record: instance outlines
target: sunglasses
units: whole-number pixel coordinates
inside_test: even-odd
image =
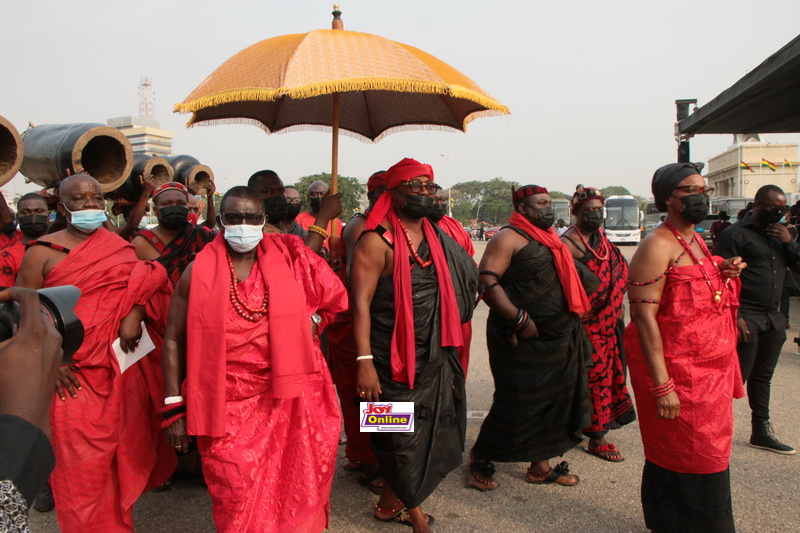
[[[686,185],[684,186],[676,186],[674,190],[678,191],[685,192],[690,195],[699,194],[703,194],[709,196],[713,193],[715,189],[714,187],[695,185]]]
[[[417,194],[421,193],[424,189],[427,194],[433,194],[437,192],[440,188],[438,184],[431,182],[425,183],[418,181],[409,181],[407,182],[402,182],[398,185],[403,185],[407,186],[412,193]]]
[[[789,212],[792,207],[788,205],[784,206],[780,206],[769,204],[762,204],[762,209],[771,213],[784,215]]]
[[[264,217],[265,213],[254,214],[252,213],[232,213],[223,213],[219,216],[225,225],[239,225],[243,224],[254,225],[263,225],[265,221]]]

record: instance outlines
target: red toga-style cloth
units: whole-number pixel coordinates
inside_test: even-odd
[[[20,240],[8,246],[0,251],[0,287],[7,287],[14,286],[21,262],[25,252],[26,247]]]
[[[51,407],[51,431],[57,464],[50,480],[57,506],[57,519],[63,533],[94,531],[112,532],[133,531],[132,506],[142,493],[162,484],[175,470],[176,459],[161,429],[161,418],[156,411],[163,405],[164,392],[159,349],[145,357],[121,374],[111,344],[117,338],[121,319],[129,313],[134,305],[146,305],[148,332],[160,348],[165,326],[165,310],[172,291],[164,269],[156,263],[138,260],[133,245],[101,227],[52,269],[44,281],[44,286],[76,285],[82,292],[75,310],[85,329],[85,339],[73,358],[79,370],[76,374],[82,388],[74,399],[68,396],[64,402],[54,395]]]
[[[471,239],[462,226],[457,220],[449,216],[445,215],[436,225],[441,229],[473,257],[476,253]],[[464,371],[464,376],[466,381],[469,361],[472,332],[471,320],[461,325],[463,341],[463,346],[459,348],[459,355],[461,364]]]
[[[21,241],[23,236],[21,231],[17,230],[11,235],[4,233],[0,232],[0,250]]]
[[[322,318],[320,330],[347,305],[347,294],[338,278],[321,258],[309,250],[297,236],[267,233],[259,246],[258,259],[249,277],[237,285],[241,299],[252,308],[260,306],[268,290],[269,314],[254,323],[241,317],[234,308],[228,293],[230,277],[222,234],[199,253],[192,269],[187,326],[187,379],[184,385],[187,408],[188,433],[198,435],[198,446],[202,455],[204,475],[212,499],[215,524],[220,532],[320,532],[328,526],[330,488],[334,474],[341,420],[336,395],[319,347],[310,338],[310,315],[317,312]],[[209,332],[203,324],[215,319],[219,327]],[[221,343],[221,349],[209,352],[204,347]]]
[[[624,341],[646,459],[660,467],[680,473],[699,474],[717,473],[727,469],[731,451],[733,424],[733,399],[744,395],[736,347],[737,343],[736,315],[741,281],[736,279],[731,280],[718,305],[714,303],[712,293],[700,269],[705,269],[715,288],[721,282],[718,267],[705,259],[699,264],[672,268],[667,277],[657,316],[668,374],[675,384],[675,390],[680,401],[680,416],[674,420],[658,419],[656,403],[649,391],[653,383],[640,346],[637,325],[632,321],[625,330]],[[714,262],[719,263],[723,259],[714,255]]]

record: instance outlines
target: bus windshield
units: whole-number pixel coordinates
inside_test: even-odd
[[[637,230],[639,227],[639,208],[638,201],[634,198],[610,198],[605,202],[606,213],[605,228],[611,230]]]

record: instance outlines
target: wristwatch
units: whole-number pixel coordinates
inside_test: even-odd
[[[313,323],[317,326],[319,326],[320,325],[322,320],[320,315],[319,315],[315,313],[311,315],[311,319]]]

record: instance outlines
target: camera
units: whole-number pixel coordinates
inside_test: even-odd
[[[82,344],[84,337],[84,328],[80,320],[75,314],[75,307],[80,297],[80,291],[77,287],[70,285],[63,285],[38,290],[41,312],[52,322],[62,338],[63,359],[62,365],[73,364],[72,357]],[[20,318],[20,304],[15,301],[2,301],[0,305],[0,342],[7,340],[14,336],[18,330]]]

